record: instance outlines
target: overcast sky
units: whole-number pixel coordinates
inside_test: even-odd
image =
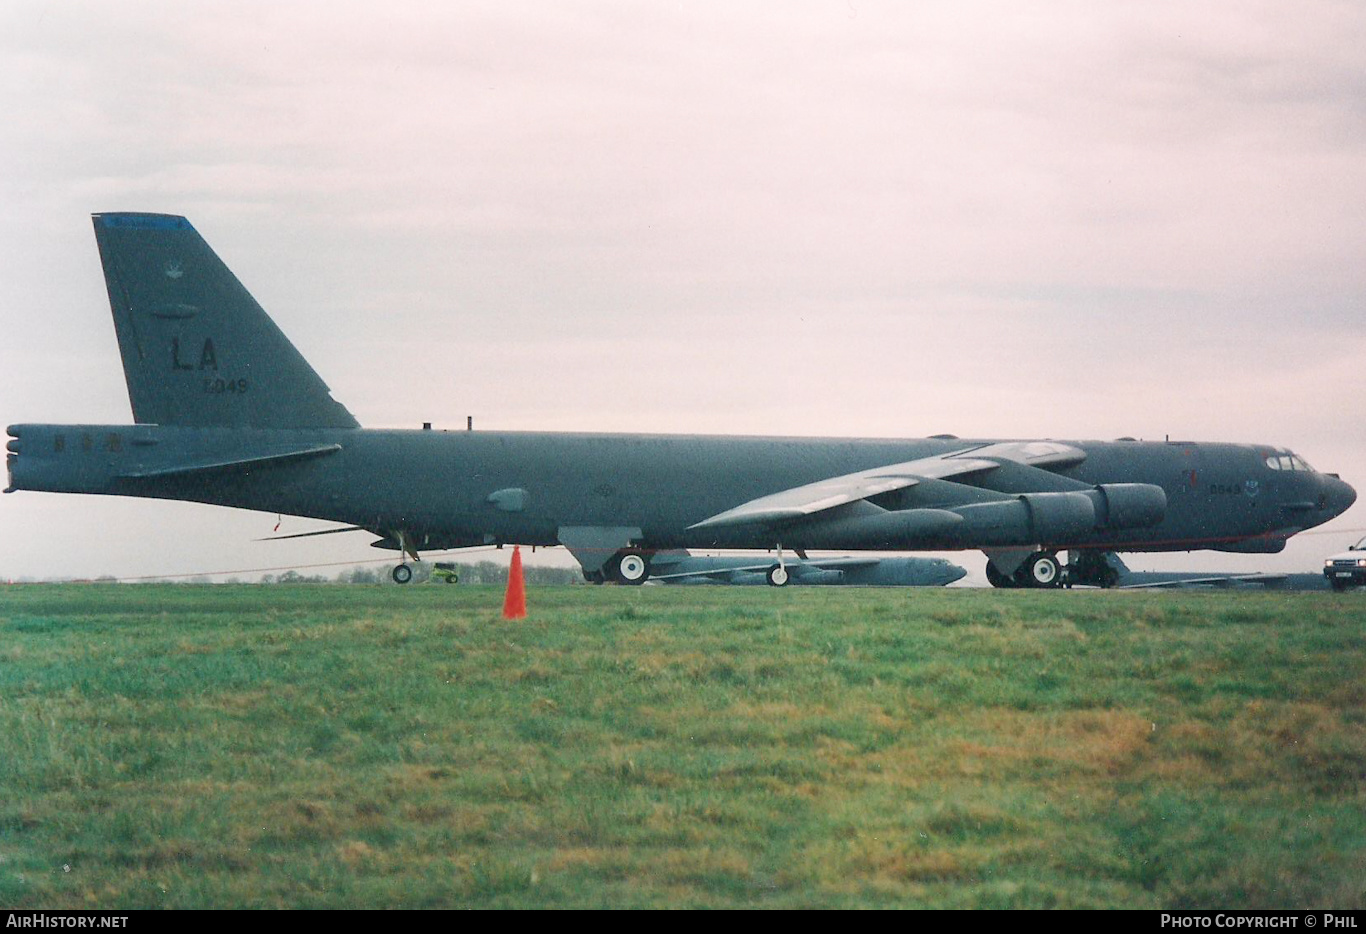
[[[871,436],[1170,437],[1282,444],[1366,490],[1366,4],[1343,2],[766,3],[77,2],[9,0],[0,5],[0,423],[131,421],[89,215],[103,210],[186,214],[364,425],[498,428]],[[190,573],[375,558],[364,534],[259,545],[276,517],[182,504],[18,492],[0,499],[0,576]],[[1302,536],[1280,557],[1132,558],[1131,566],[1311,570],[1357,535]],[[1361,505],[1330,528],[1366,527]],[[281,532],[319,527],[286,516]]]

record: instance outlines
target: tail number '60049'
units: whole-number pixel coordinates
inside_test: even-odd
[[[212,379],[206,378],[203,382],[203,393],[218,394],[228,393],[237,394],[246,393],[249,387],[246,378],[236,380],[217,378]]]

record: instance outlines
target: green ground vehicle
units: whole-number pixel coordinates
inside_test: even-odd
[[[430,578],[430,582],[443,582],[447,584],[456,584],[459,580],[459,576],[453,563],[445,562],[435,562]]]

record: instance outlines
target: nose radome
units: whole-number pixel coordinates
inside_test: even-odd
[[[1335,477],[1327,477],[1329,506],[1335,516],[1344,512],[1353,505],[1357,497],[1356,490],[1349,484]]]

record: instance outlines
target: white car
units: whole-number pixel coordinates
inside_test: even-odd
[[[1364,538],[1345,551],[1325,559],[1324,574],[1334,590],[1341,591],[1353,586],[1366,584],[1366,538]]]

